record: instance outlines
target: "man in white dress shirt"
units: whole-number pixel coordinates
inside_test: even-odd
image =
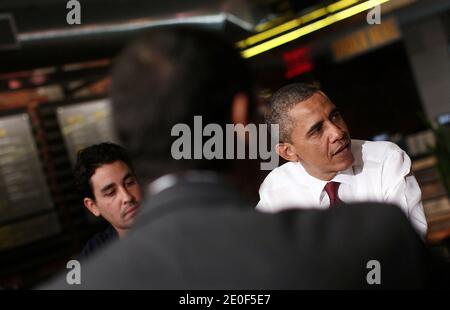
[[[402,209],[420,235],[425,238],[427,227],[421,199],[421,191],[416,180],[411,171],[411,161],[407,154],[396,145],[390,142],[376,142],[357,140],[351,140],[346,124],[336,107],[324,93],[314,86],[298,83],[284,86],[272,96],[270,109],[266,116],[268,124],[279,124],[279,143],[277,147],[277,153],[289,162],[273,170],[265,179],[259,190],[260,198],[257,209],[268,212],[275,212],[293,207],[304,208],[328,208],[339,202],[373,201],[394,203]]]

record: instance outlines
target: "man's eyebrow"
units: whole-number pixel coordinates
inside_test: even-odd
[[[111,183],[105,186],[101,189],[101,192],[104,193],[111,189],[115,187],[115,184],[113,183]]]
[[[311,127],[306,134],[306,136],[308,136],[312,134],[313,132],[321,127],[323,123],[323,121],[319,121],[312,126]]]
[[[334,114],[339,113],[339,111],[337,107],[336,107],[329,113],[329,117],[333,116]]]

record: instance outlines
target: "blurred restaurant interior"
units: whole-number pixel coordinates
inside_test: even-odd
[[[64,267],[69,258],[76,254],[91,236],[105,227],[105,223],[89,214],[75,193],[72,172],[77,150],[102,141],[116,141],[108,98],[111,65],[119,51],[134,38],[151,28],[170,25],[191,25],[208,28],[224,35],[236,45],[250,66],[255,77],[261,112],[271,94],[283,85],[293,82],[306,82],[319,85],[340,109],[355,139],[394,141],[408,153],[413,162],[412,167],[421,188],[424,207],[429,227],[427,242],[436,252],[450,260],[450,0],[173,0],[157,1],[135,0],[81,0],[81,24],[68,25],[66,0],[0,0],[0,288],[31,288]]]

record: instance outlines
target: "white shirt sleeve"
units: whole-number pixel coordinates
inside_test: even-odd
[[[274,211],[270,208],[268,203],[267,202],[264,198],[265,195],[263,194],[261,190],[260,189],[259,195],[260,193],[260,199],[255,209],[258,211],[263,212],[270,213],[274,213]]]
[[[270,195],[267,194],[267,187],[266,189],[267,182],[272,182],[273,178],[274,177],[270,178],[270,175],[266,177],[266,178],[261,185],[259,189],[259,197],[260,199],[258,203],[255,208],[258,211],[268,213],[274,213],[276,212],[273,208],[270,202]]]
[[[427,224],[421,199],[421,191],[416,179],[411,171],[411,160],[405,152],[395,145],[394,144],[383,164],[382,179],[382,185],[385,201],[399,205],[410,220],[413,226],[422,237],[425,238],[427,231]]]
[[[261,199],[256,206],[256,210],[260,211],[264,211],[264,209]]]

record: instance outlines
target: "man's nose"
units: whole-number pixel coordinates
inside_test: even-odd
[[[330,139],[331,143],[333,143],[340,140],[345,136],[345,132],[343,129],[336,125],[330,122]]]
[[[124,187],[121,187],[120,189],[120,193],[122,197],[123,202],[130,202],[134,200],[134,196]]]

